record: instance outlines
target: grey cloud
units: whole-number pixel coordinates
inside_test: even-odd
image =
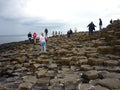
[[[1,14],[0,12],[0,17],[7,17],[11,18],[15,17],[19,17],[23,16],[23,11],[24,5],[27,3],[25,2],[29,0],[24,1],[26,0],[0,0],[0,10]]]
[[[34,18],[28,17],[25,16],[23,10],[26,4],[29,0],[0,0],[0,18],[2,21],[15,23],[18,24],[25,25],[30,26],[28,25],[35,26],[39,27],[40,25],[40,27],[45,26],[51,26],[56,25],[54,26],[60,25],[63,23],[58,23],[50,22],[50,23],[46,21],[42,18],[38,17]]]
[[[120,4],[119,3],[118,8],[120,8]]]
[[[120,12],[113,12],[115,13],[111,12],[109,12],[105,14],[104,17],[110,17],[118,15],[120,15]],[[116,18],[117,18],[117,17],[116,16]],[[119,17],[118,16],[118,18],[119,18]]]

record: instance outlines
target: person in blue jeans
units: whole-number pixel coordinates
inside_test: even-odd
[[[99,18],[99,30],[102,30],[102,20],[103,19]]]
[[[46,52],[46,38],[43,33],[41,33],[40,40],[41,51],[44,52]]]

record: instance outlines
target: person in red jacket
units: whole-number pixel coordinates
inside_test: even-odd
[[[34,44],[36,44],[36,39],[37,35],[35,31],[33,34]]]

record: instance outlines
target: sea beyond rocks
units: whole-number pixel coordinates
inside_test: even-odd
[[[88,35],[88,32],[81,32],[73,33],[72,38],[73,39],[68,39],[66,35],[54,37],[49,37],[47,43],[47,52],[44,53],[40,51],[40,47],[39,43],[36,44],[30,43],[27,41],[16,42],[4,44],[0,45],[0,90],[120,90],[120,20],[116,20],[111,24],[109,25],[101,31],[95,31],[92,35]]]

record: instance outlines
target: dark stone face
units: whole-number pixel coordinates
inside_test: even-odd
[[[89,83],[89,79],[87,75],[84,73],[81,75],[82,81],[82,83]]]

